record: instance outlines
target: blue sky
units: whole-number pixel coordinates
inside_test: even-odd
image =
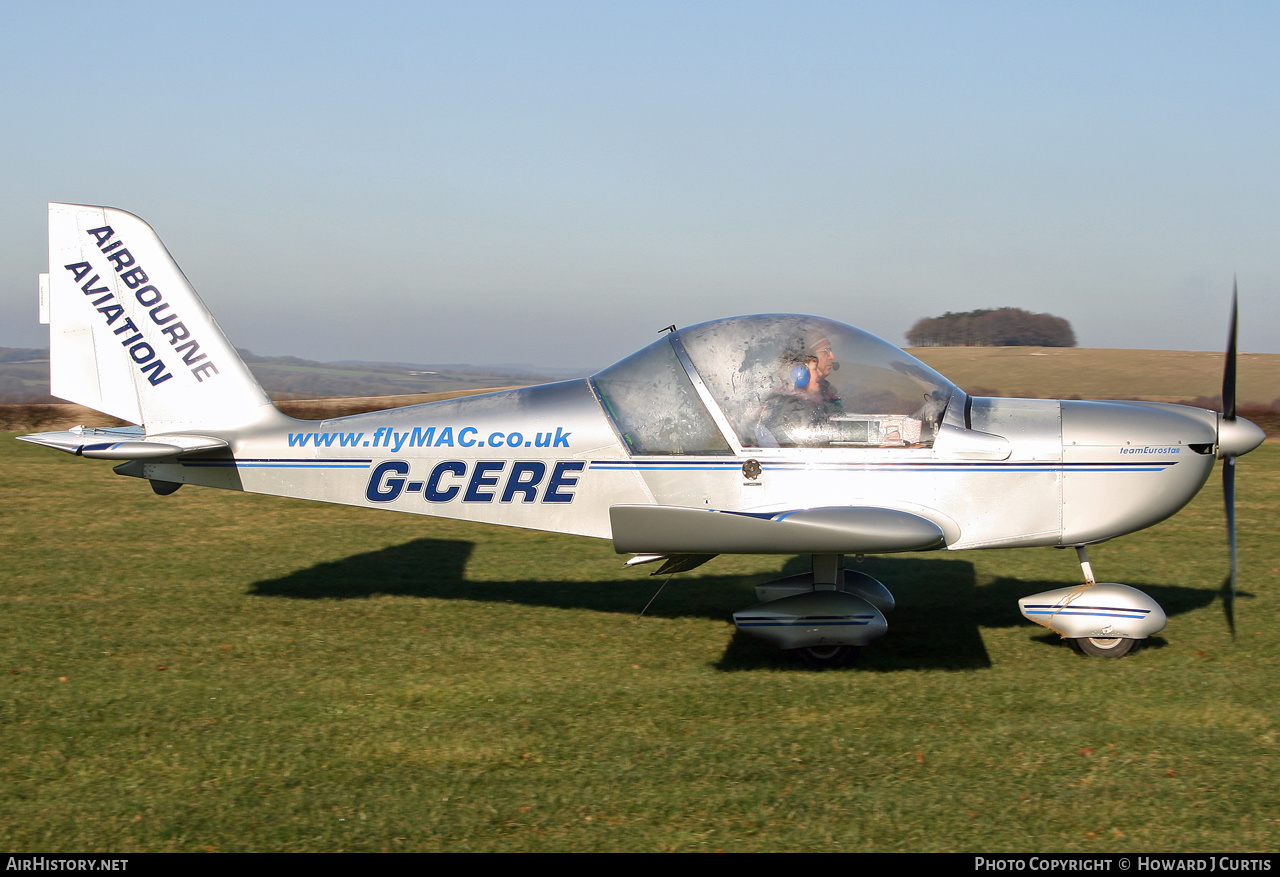
[[[1218,349],[1224,346],[1232,276],[1240,277],[1243,350],[1280,353],[1280,3],[1109,2],[677,3],[7,3],[0,45],[4,131],[0,150],[0,346],[41,346],[48,340],[36,320],[36,275],[46,268],[45,203],[51,200],[119,206],[151,222],[235,344],[262,353],[334,358],[601,367],[651,340],[664,327],[750,312],[795,311],[841,319],[899,343],[916,318],[981,307],[1015,306],[1067,317],[1084,347]]]

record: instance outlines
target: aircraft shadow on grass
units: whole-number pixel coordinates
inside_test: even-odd
[[[1064,646],[1058,636],[1028,623],[1018,612],[1017,600],[1026,595],[1077,584],[1073,582],[1001,578],[978,588],[973,563],[958,559],[879,556],[848,565],[887,584],[898,605],[889,616],[889,635],[863,650],[854,668],[876,671],[919,669],[966,670],[989,667],[991,663],[982,640],[980,628],[1020,626],[1044,645]],[[365,599],[381,595],[518,604],[638,615],[662,583],[662,579],[630,572],[626,578],[589,581],[510,580],[478,581],[466,578],[466,568],[474,547],[470,541],[422,538],[387,548],[320,564],[277,578],[256,582],[249,592],[257,596],[299,599]],[[755,603],[753,585],[808,570],[808,557],[792,557],[775,573],[749,575],[676,575],[644,612],[656,618],[698,617],[728,622],[733,612]],[[725,671],[798,665],[772,646],[737,631],[716,666]],[[1155,597],[1170,617],[1206,607],[1219,598],[1217,592],[1178,585],[1131,583]],[[1164,646],[1165,640],[1157,635],[1144,642],[1147,648]]]

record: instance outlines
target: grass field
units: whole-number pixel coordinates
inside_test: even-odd
[[[951,347],[947,348],[912,348],[910,352],[973,394],[1046,398],[1137,399],[1178,403],[1199,398],[1214,399],[1222,390],[1224,352],[1024,347],[982,348]],[[1280,408],[1280,354],[1239,354],[1237,395],[1240,406]]]
[[[734,632],[729,613],[753,602],[750,586],[796,564],[783,558],[722,558],[671,581],[644,618],[637,615],[660,581],[624,569],[609,543],[194,488],[159,498],[141,481],[113,476],[109,466],[0,439],[0,679],[0,848],[16,851],[276,850],[1273,851],[1280,847],[1280,654],[1278,621],[1280,448],[1271,442],[1239,462],[1242,583],[1233,639],[1218,594],[1227,563],[1218,478],[1174,520],[1091,551],[1098,576],[1148,590],[1171,615],[1167,629],[1125,660],[1083,659],[1017,614],[1016,597],[1079,580],[1073,552],[1048,549],[907,555],[864,562],[899,598],[888,634],[847,670],[813,672]]]

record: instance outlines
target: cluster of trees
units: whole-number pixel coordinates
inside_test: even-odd
[[[921,318],[906,335],[909,345],[920,347],[943,346],[1019,346],[1074,347],[1077,341],[1068,320],[1048,314],[1034,314],[1019,308],[1000,308],[996,309],[981,309],[960,313],[948,312],[939,317]]]

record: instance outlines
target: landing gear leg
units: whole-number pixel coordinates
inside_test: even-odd
[[[1076,549],[1079,562],[1081,566],[1085,579],[1085,583],[1082,590],[1092,587],[1097,583],[1089,560],[1086,546],[1078,546]]]
[[[791,655],[811,667],[824,668],[846,666],[853,662],[859,651],[858,646],[848,645],[825,644],[788,650]],[[844,555],[812,555],[814,591],[840,591],[845,583]]]
[[[844,554],[814,554],[812,558],[814,589],[820,591],[838,591],[843,587],[845,579],[844,570]]]
[[[1082,655],[1094,657],[1120,658],[1126,655],[1136,646],[1137,640],[1123,637],[1064,637],[1073,650]],[[1080,590],[1081,594],[1097,584],[1085,546],[1078,546],[1076,550],[1085,580],[1084,586]]]

